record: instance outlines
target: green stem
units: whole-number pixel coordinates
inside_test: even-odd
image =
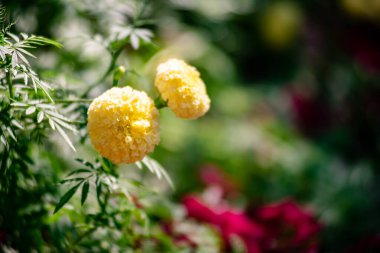
[[[123,50],[123,47],[120,47],[120,48],[113,53],[112,53],[111,57],[111,61],[108,68],[105,73],[95,84],[91,85],[90,86],[84,93],[81,97],[83,98],[87,96],[90,91],[96,86],[105,80],[108,76],[114,69],[116,65],[116,62],[118,58]]]
[[[157,109],[161,109],[167,107],[167,101],[163,100],[161,96],[157,97],[154,101],[155,105]]]
[[[10,99],[14,99],[13,88],[11,75],[11,71],[9,69],[6,73],[6,77],[8,85]]]
[[[5,182],[7,178],[5,174],[6,174],[7,164],[9,151],[7,147],[5,147],[4,150],[3,156],[1,161],[0,170],[0,174],[2,182],[1,186],[5,186],[5,184],[4,183]],[[4,182],[3,181],[4,179]]]
[[[55,99],[54,102],[57,103],[90,103],[94,100],[92,99],[87,99],[80,98],[76,99]],[[45,101],[43,102],[47,102],[49,101]]]
[[[83,239],[97,230],[97,227],[94,227],[90,229],[85,232],[81,235],[74,241],[72,245],[74,246],[76,245]]]
[[[116,62],[121,53],[123,49],[123,47],[121,47],[112,54],[112,57],[109,67],[104,75],[100,80],[99,83],[105,80],[108,75],[113,71],[116,65]]]
[[[133,20],[133,23],[136,27],[136,22],[140,20],[140,19],[143,15],[147,6],[147,2],[148,2],[147,0],[143,0],[140,6],[139,10],[137,14]]]

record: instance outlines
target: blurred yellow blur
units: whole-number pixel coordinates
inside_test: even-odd
[[[341,0],[341,4],[345,11],[352,15],[356,17],[372,19],[373,20],[380,21],[380,1],[378,0]]]
[[[302,18],[302,13],[298,5],[292,2],[286,1],[278,2],[271,5],[265,10],[261,18],[261,32],[264,39],[271,46],[278,49],[285,48],[292,44],[300,31]]]

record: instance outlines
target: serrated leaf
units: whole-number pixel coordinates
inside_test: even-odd
[[[82,206],[85,202],[87,198],[89,190],[89,181],[87,180],[83,185],[82,189],[81,200],[81,204]]]
[[[70,200],[77,190],[82,182],[79,183],[71,188],[62,196],[53,213],[54,214],[56,213]]]
[[[27,115],[33,114],[36,110],[36,107],[32,106],[28,108],[25,112],[26,116]]]
[[[71,141],[63,129],[58,125],[56,125],[56,128],[57,130],[67,143],[70,147],[71,149],[72,147],[72,150],[76,152],[76,150]]]
[[[42,111],[40,111],[37,116],[37,122],[40,123],[41,123],[44,117],[44,112]]]

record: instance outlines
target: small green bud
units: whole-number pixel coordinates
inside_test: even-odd
[[[114,81],[118,81],[122,78],[126,71],[126,70],[124,66],[120,66],[116,69],[115,70],[113,76]]]

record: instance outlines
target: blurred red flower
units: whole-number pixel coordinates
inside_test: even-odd
[[[318,236],[322,226],[311,214],[304,210],[295,202],[291,200],[286,200],[276,203],[261,205],[256,201],[247,211],[238,210],[230,206],[224,198],[226,194],[239,192],[238,187],[229,177],[213,165],[203,166],[200,172],[200,178],[207,188],[200,197],[192,195],[186,196],[183,200],[183,204],[187,212],[187,216],[196,220],[213,225],[219,232],[224,241],[226,250],[230,249],[231,243],[235,236],[238,236],[244,244],[248,253],[310,253],[317,252],[318,246]]]
[[[318,235],[322,226],[313,216],[299,207],[295,202],[288,200],[259,207],[248,213],[241,212],[230,207],[220,206],[210,207],[195,196],[188,196],[184,198],[183,203],[187,211],[188,216],[197,220],[214,225],[219,231],[226,245],[227,250],[230,246],[230,242],[233,236],[238,236],[244,242],[248,253],[310,253],[317,252],[318,246]]]
[[[239,187],[232,178],[215,165],[211,164],[204,164],[200,169],[200,174],[199,176],[202,183],[207,187],[217,186],[221,188],[222,190],[224,195],[232,194],[237,192],[239,189]]]
[[[317,252],[318,244],[318,235],[322,226],[312,215],[304,210],[292,200],[287,200],[267,205],[257,208],[248,214],[255,222],[261,226],[264,231],[265,236],[261,244],[263,252],[270,253],[283,253],[287,252],[298,253],[310,253]]]
[[[243,212],[240,212],[231,208],[224,208],[218,207],[212,208],[208,206],[196,197],[194,196],[188,196],[184,198],[183,203],[187,211],[188,216],[200,221],[214,225],[219,231],[225,242],[226,248],[230,248],[230,242],[233,236],[238,236],[246,245],[248,253],[261,253],[259,243],[263,236],[262,228],[249,219]]]

